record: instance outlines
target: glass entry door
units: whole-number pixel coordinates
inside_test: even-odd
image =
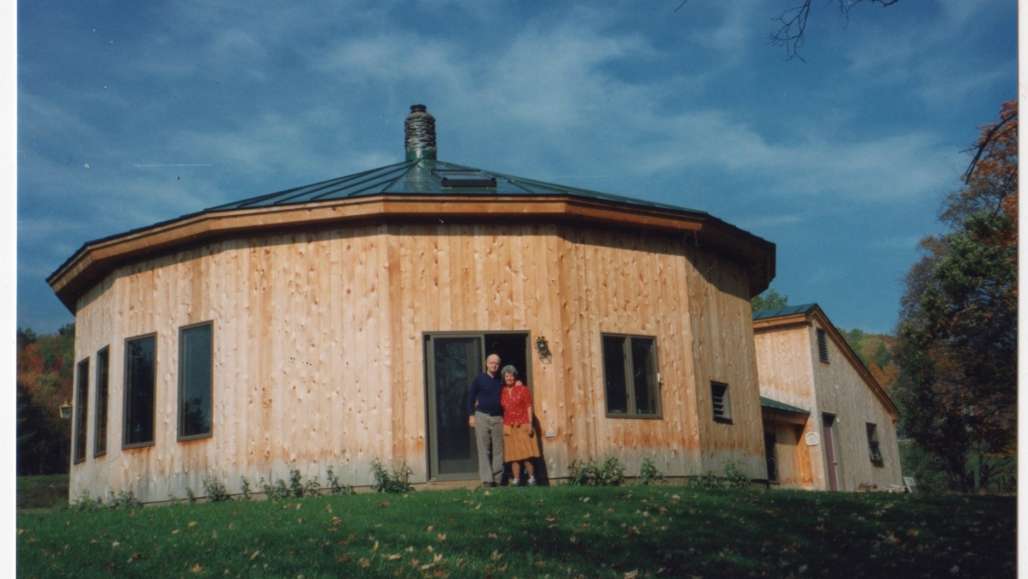
[[[504,364],[515,365],[528,385],[532,388],[530,363],[529,336],[528,331],[504,331],[482,332],[469,331],[425,334],[425,354],[427,394],[428,439],[430,479],[477,479],[477,450],[474,430],[467,425],[468,389],[473,379],[484,370],[485,356],[490,353],[499,354]]]
[[[477,471],[477,456],[474,430],[468,426],[467,406],[469,385],[482,369],[484,360],[484,341],[481,334],[458,335],[428,335],[426,345],[426,353],[428,388],[429,449],[431,473],[432,478],[451,479],[475,478]]]

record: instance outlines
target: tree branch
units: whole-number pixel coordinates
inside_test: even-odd
[[[812,7],[813,0],[803,0],[800,4],[781,13],[775,20],[779,25],[778,30],[771,35],[771,45],[776,46],[781,46],[785,48],[789,60],[796,58],[802,61],[805,60],[798,54],[803,42]],[[838,0],[838,5],[841,13],[848,20],[850,10],[865,0]],[[866,0],[872,4],[877,4],[883,7],[889,7],[899,2],[899,0]]]
[[[1017,119],[1017,110],[1012,110],[1001,114],[1001,120],[990,128],[979,142],[974,155],[967,169],[961,178],[964,182],[969,184],[971,178],[978,163],[993,143],[997,135],[1001,134],[1002,130]]]

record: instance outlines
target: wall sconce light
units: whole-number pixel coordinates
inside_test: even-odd
[[[60,418],[65,419],[70,419],[72,415],[72,405],[66,399],[59,407]]]
[[[547,340],[544,336],[541,335],[536,338],[536,347],[539,354],[541,358],[546,359],[550,358],[552,354],[549,348]]]

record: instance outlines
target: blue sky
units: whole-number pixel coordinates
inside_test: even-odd
[[[436,0],[405,2],[46,2],[18,3],[18,325],[48,332],[73,319],[45,283],[45,278],[84,242],[223,203],[403,160],[402,123],[411,103],[425,103],[437,119],[439,157],[450,162],[705,210],[778,244],[776,288],[796,303],[818,302],[839,327],[889,332],[895,325],[904,274],[918,257],[917,240],[941,230],[936,217],[943,196],[957,188],[979,126],[996,118],[1001,103],[1016,96],[1016,3],[1012,1],[903,0],[893,7],[857,6],[846,21],[831,1],[816,1],[800,63],[767,43],[777,15],[795,1],[690,1],[676,12],[681,0],[588,3]]]

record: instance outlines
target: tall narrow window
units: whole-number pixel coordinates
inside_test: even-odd
[[[125,340],[125,369],[123,446],[128,447],[148,445],[154,443],[154,399],[156,351],[156,337],[152,335]]]
[[[80,463],[86,459],[86,439],[87,429],[86,422],[88,414],[88,389],[89,361],[87,357],[78,363],[76,374],[74,428],[75,435],[74,446],[74,463]]]
[[[95,386],[96,392],[94,430],[94,456],[100,456],[106,453],[109,380],[109,348],[105,347],[96,354],[96,379]]]
[[[657,417],[660,412],[660,396],[657,375],[656,342],[654,338],[647,337],[612,335],[601,335],[602,342],[607,415],[614,417]]]
[[[867,436],[869,448],[870,459],[873,464],[879,466],[884,466],[884,461],[880,449],[880,445],[878,437],[876,424],[872,423],[866,423]]]
[[[817,329],[817,339],[820,362],[828,364],[829,362],[827,335],[824,329]]]
[[[713,410],[713,419],[718,422],[722,422],[731,423],[731,411],[728,384],[712,381],[711,384],[711,395]]]
[[[179,362],[179,439],[209,436],[212,432],[212,323],[206,323],[181,329],[179,337],[180,353]]]

